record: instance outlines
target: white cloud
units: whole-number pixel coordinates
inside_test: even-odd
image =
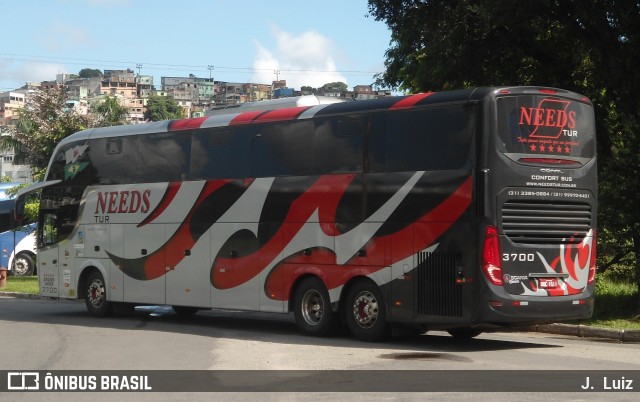
[[[255,70],[251,80],[260,83],[271,83],[277,77],[273,70],[280,70],[279,79],[286,80],[288,87],[298,89],[302,86],[319,87],[327,83],[340,81],[348,83],[346,78],[337,71],[337,67],[333,56],[337,51],[329,39],[314,31],[307,31],[297,36],[291,33],[282,30],[276,26],[272,26],[272,35],[275,40],[275,49],[270,50],[257,40],[255,40],[257,51],[253,64]]]
[[[28,81],[33,82],[49,81],[54,80],[57,74],[66,73],[67,69],[63,65],[36,61],[13,61],[15,62],[3,63],[0,66],[0,82],[7,82],[1,86],[11,85],[11,89],[15,89],[23,85]]]

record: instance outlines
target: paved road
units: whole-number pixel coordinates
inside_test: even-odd
[[[3,344],[0,359],[0,370],[325,370],[562,370],[609,370],[628,371],[631,379],[634,370],[640,370],[640,344],[587,339],[538,333],[489,333],[468,341],[454,340],[445,333],[435,332],[416,337],[398,337],[384,343],[369,344],[357,341],[347,335],[327,339],[306,337],[299,334],[290,316],[236,312],[206,311],[192,317],[180,317],[166,307],[145,309],[111,318],[99,319],[89,317],[82,302],[0,297],[0,332]],[[602,399],[594,394],[554,394],[545,396],[541,394],[518,395],[518,399],[543,400],[565,396],[575,400]],[[301,394],[243,394],[249,400],[281,400],[285,397],[297,401]],[[420,399],[425,396],[420,394],[376,393],[374,400]],[[636,400],[638,393],[617,393],[608,400]],[[502,392],[485,400],[513,400],[515,395]],[[204,394],[164,394],[168,399],[179,400]],[[320,400],[333,399],[323,394],[304,395],[305,400]],[[154,400],[150,394],[136,394],[134,399]],[[450,394],[437,394],[439,400],[458,399]],[[363,395],[350,393],[347,399],[362,400]],[[374,383],[384,382],[385,378],[373,378]],[[498,390],[502,380],[496,377]],[[640,391],[640,377],[635,388]],[[22,398],[37,397],[13,394]],[[64,393],[62,400],[73,395]]]

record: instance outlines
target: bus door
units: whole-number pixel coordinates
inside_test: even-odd
[[[40,293],[42,296],[59,297],[59,286],[60,282],[59,271],[60,260],[58,242],[58,215],[57,210],[41,210],[40,225],[41,230],[39,232],[38,247],[37,270],[39,279]]]

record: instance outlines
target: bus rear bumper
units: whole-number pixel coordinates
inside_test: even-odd
[[[591,318],[594,308],[594,296],[593,291],[588,291],[579,295],[571,296],[539,297],[526,296],[516,297],[496,297],[495,294],[487,299],[477,307],[475,322],[482,323],[491,323],[501,325],[523,325],[586,319]]]

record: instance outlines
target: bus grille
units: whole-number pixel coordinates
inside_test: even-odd
[[[592,226],[592,210],[590,205],[586,203],[570,202],[539,202],[527,200],[512,200],[504,203],[502,207],[502,231],[513,243],[524,244],[579,244]]]
[[[438,253],[422,252],[418,254],[418,262],[416,284],[417,282],[417,314],[422,315],[449,316],[462,317],[462,290],[461,286],[456,284],[457,272],[457,267],[461,262],[461,254],[457,253]]]

